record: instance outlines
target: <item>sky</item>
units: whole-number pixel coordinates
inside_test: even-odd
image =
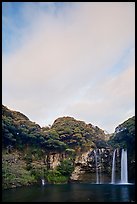
[[[52,125],[56,118],[66,116],[70,116],[75,118],[97,126],[110,133],[114,132],[116,126],[135,115],[135,2],[129,2],[59,2],[3,2],[2,5],[2,104],[13,110],[19,111],[26,115],[30,120],[35,122],[42,126]]]

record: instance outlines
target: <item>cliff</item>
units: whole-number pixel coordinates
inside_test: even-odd
[[[119,126],[124,128],[128,126],[124,135],[125,136],[117,135],[118,127],[115,133],[111,135],[107,134],[100,128],[91,124],[87,124],[83,121],[79,121],[71,117],[61,117],[55,120],[51,127],[41,127],[36,123],[31,121],[23,114],[19,112],[10,110],[6,107],[2,105],[2,158],[3,188],[9,188],[17,186],[28,185],[39,182],[44,178],[49,183],[83,182],[96,182],[96,169],[95,150],[98,157],[98,169],[101,173],[100,181],[105,182],[110,181],[111,173],[112,157],[114,148],[120,149],[117,151],[118,157],[117,162],[118,166],[120,162],[120,151],[121,143],[118,143],[120,136],[125,145],[125,138],[129,138],[133,141],[129,141],[133,144],[134,138],[134,125],[132,120],[132,128],[130,127],[130,123],[125,123]],[[131,148],[133,151],[130,151],[129,158],[129,162],[132,173],[134,171],[134,150],[130,146],[128,141],[127,144],[127,149]]]

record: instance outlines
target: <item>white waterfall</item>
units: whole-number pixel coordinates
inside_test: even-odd
[[[45,180],[43,179],[41,179],[42,185],[43,187],[45,184]]]
[[[97,157],[97,153],[95,149],[94,152],[95,159],[96,169],[96,184],[99,184],[99,179],[98,170],[98,166]]]
[[[115,183],[115,161],[116,149],[115,149],[113,153],[113,157],[112,166],[112,171],[111,182],[112,184]]]
[[[99,171],[100,177],[99,181],[101,181],[99,183],[103,182],[102,181],[101,168],[101,149],[99,149]]]
[[[122,149],[121,160],[121,183],[128,183],[128,173],[127,158],[127,150]]]

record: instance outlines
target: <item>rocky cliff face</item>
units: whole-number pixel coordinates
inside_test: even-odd
[[[78,181],[81,182],[89,182],[96,183],[96,172],[98,171],[99,182],[102,183],[109,182],[110,184],[111,180],[112,165],[113,155],[113,149],[111,148],[101,148],[99,149],[91,149],[88,151],[76,157],[75,164],[75,168],[70,178],[72,182]],[[119,178],[120,180],[120,166],[121,154],[120,149],[117,149],[116,158],[116,169],[117,179]]]
[[[111,147],[120,149],[122,148],[127,149],[128,159],[128,173],[129,181],[134,182],[135,180],[135,116],[133,116],[119,125],[115,128],[115,131],[110,138],[108,142]]]
[[[46,155],[45,156],[45,163],[49,170],[50,169],[55,170],[57,167],[58,166],[60,165],[60,162],[67,158],[66,154],[62,152],[63,153],[51,152]]]
[[[3,178],[4,187],[11,186],[25,185],[39,181],[44,175],[46,179],[54,183],[60,181],[61,178],[64,183],[64,177],[72,182],[91,182],[95,183],[97,174],[96,173],[98,170],[99,182],[110,182],[111,180],[112,161],[113,157],[113,152],[117,147],[116,160],[116,174],[118,180],[120,177],[120,168],[121,148],[127,148],[128,154],[129,182],[135,179],[135,117],[131,118],[118,126],[112,135],[107,134],[98,127],[91,124],[87,124],[83,121],[79,121],[71,117],[63,117],[56,119],[51,127],[45,127],[41,128],[37,123],[32,122],[25,116],[23,114],[16,111],[12,111],[4,106],[2,108],[2,131],[3,153]],[[20,163],[18,158],[13,159],[16,151],[20,157]],[[58,171],[58,167],[62,164],[62,165]],[[19,168],[19,172],[15,170]],[[56,181],[52,178],[56,177]],[[12,158],[12,166],[11,163],[11,159]],[[72,173],[70,177],[70,172]]]

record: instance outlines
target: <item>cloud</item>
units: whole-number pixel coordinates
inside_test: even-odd
[[[91,85],[84,89],[83,96],[74,103],[67,107],[66,112],[70,113],[76,117],[86,118],[87,122],[94,121],[94,123],[100,127],[107,127],[108,131],[112,132],[117,125],[135,114],[135,59],[135,50],[131,49],[129,53],[126,56],[126,60],[125,57],[121,66],[123,68],[121,72],[115,75],[110,76],[105,74],[102,78],[98,76]]]
[[[50,9],[44,10],[42,5],[38,8],[33,4],[24,4],[21,15],[25,16],[25,22],[29,22],[29,27],[26,28],[21,36],[22,45],[9,55],[3,54],[3,103],[12,108],[17,109],[25,113],[31,119],[43,125],[51,123],[59,116],[68,114],[78,117],[78,118],[92,123],[92,121],[97,123],[107,130],[112,130],[113,124],[118,121],[124,118],[129,109],[134,110],[134,54],[135,32],[134,4],[130,2],[118,3],[81,3],[75,3],[68,6],[63,5],[59,11],[55,4],[49,5]],[[18,45],[18,40],[13,42]],[[113,74],[119,68],[119,72]]]

